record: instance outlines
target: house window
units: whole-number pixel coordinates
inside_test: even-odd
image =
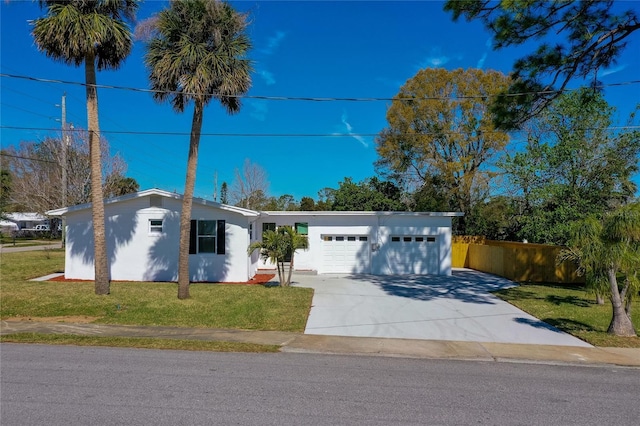
[[[435,242],[436,240],[436,238],[434,237],[427,237],[427,242]]]
[[[200,220],[197,227],[198,233],[198,244],[197,249],[198,253],[216,253],[216,236],[217,224],[215,220]]]
[[[349,241],[356,241],[356,237],[354,236],[348,236],[347,239]]]
[[[424,237],[420,236],[419,237],[415,237],[415,241],[418,242],[424,242]]]
[[[412,238],[408,236],[404,236],[406,237],[403,237],[403,241],[406,242],[411,242],[412,240]]]
[[[359,241],[368,241],[368,237],[366,236],[360,236],[359,239]]]
[[[275,231],[276,229],[276,224],[274,223],[263,223],[262,226],[262,231],[263,235],[266,231]]]
[[[149,219],[149,234],[162,234],[163,230],[163,220],[161,219]]]
[[[400,237],[395,237],[395,236],[391,238],[391,241],[394,242],[400,242]]]
[[[225,228],[226,224],[224,220],[191,220],[189,254],[208,253],[225,254],[226,250],[225,245]]]
[[[296,232],[300,235],[308,235],[308,223],[295,223],[295,228]]]

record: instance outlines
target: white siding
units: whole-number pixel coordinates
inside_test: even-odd
[[[111,279],[126,281],[176,281],[178,268],[179,230],[179,219],[181,208],[181,199],[162,198],[162,207],[150,207],[149,197],[140,197],[129,200],[105,205],[106,230]],[[190,255],[190,280],[195,281],[220,282],[244,282],[250,278],[246,251],[249,241],[247,229],[249,219],[239,214],[193,203],[192,219],[226,220],[226,254],[200,254]],[[93,233],[90,208],[67,215],[67,247],[65,265],[65,277],[75,279],[94,279],[93,246]],[[149,233],[149,223],[150,219],[163,219],[163,231],[161,235]]]
[[[308,222],[309,249],[305,251],[298,250],[294,258],[294,270],[313,270],[321,274],[335,272],[340,268],[335,265],[327,265],[331,258],[336,257],[335,253],[327,254],[324,236],[368,236],[368,247],[359,246],[355,256],[361,264],[345,268],[354,273],[367,272],[378,275],[401,274],[428,274],[451,275],[451,217],[407,214],[342,214],[338,212],[334,214],[315,214],[311,211],[282,214],[274,213],[270,216],[261,217],[255,228],[258,240],[262,231],[262,223],[274,223],[278,226],[289,225],[293,226],[296,222]],[[400,254],[391,245],[391,236],[413,236],[436,237],[435,246],[413,247],[413,251],[406,249]],[[259,260],[259,268],[275,269],[275,265]],[[398,264],[399,259],[403,265]]]

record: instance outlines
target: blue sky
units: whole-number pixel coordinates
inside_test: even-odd
[[[396,94],[403,83],[423,67],[494,69],[508,73],[521,50],[515,48],[496,52],[491,50],[489,35],[479,23],[453,22],[439,1],[407,2],[308,2],[237,1],[232,3],[238,10],[250,12],[252,22],[249,32],[254,46],[250,56],[256,63],[250,94],[255,96],[391,98]],[[233,181],[235,168],[241,168],[246,158],[265,169],[269,177],[269,195],[291,194],[298,200],[303,196],[317,197],[318,191],[326,187],[336,188],[346,176],[358,181],[375,175],[374,162],[377,158],[373,136],[384,128],[388,101],[356,102],[339,101],[327,102],[245,99],[240,113],[230,116],[213,101],[205,111],[195,194],[200,197],[212,199],[214,173],[218,174],[218,184]],[[192,109],[176,115],[169,104],[157,104],[148,93],[125,90],[99,89],[100,126],[114,153],[121,153],[128,165],[127,175],[137,179],[142,190],[154,187],[172,191],[183,192]],[[0,80],[1,111],[1,142],[3,147],[25,140],[40,140],[56,131],[32,129],[59,129],[61,95],[67,93],[67,121],[86,129],[86,110],[83,86],[78,85],[37,82],[3,76]],[[84,70],[53,62],[35,48],[27,21],[44,15],[35,1],[0,2],[1,34],[1,73],[84,83]],[[148,89],[147,71],[143,63],[144,45],[138,42],[120,70],[98,73],[98,84]],[[607,84],[637,80],[640,76],[640,35],[634,34],[618,64],[600,75],[601,82]],[[640,84],[606,88],[606,99],[620,110],[620,126],[640,99]],[[147,1],[142,4],[137,19],[145,19],[166,5],[165,1]],[[217,134],[342,135],[325,137],[281,136],[256,137],[211,136]],[[618,7],[640,9],[640,1],[623,1]],[[26,127],[18,130],[6,127]]]

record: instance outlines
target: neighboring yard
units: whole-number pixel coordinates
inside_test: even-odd
[[[87,321],[105,324],[151,325],[188,327],[202,327],[303,332],[311,304],[312,289],[294,287],[284,288],[255,285],[191,284],[191,299],[182,302],[177,299],[177,285],[170,283],[112,283],[110,296],[95,296],[92,283],[46,282],[30,282],[28,279],[63,270],[64,254],[60,249],[52,250],[2,254],[0,261],[0,315],[3,320],[16,317],[55,321],[65,316],[69,321]],[[612,315],[610,305],[599,306],[595,304],[594,297],[579,286],[543,285],[525,285],[498,292],[497,296],[511,303],[536,317],[597,346],[640,347],[640,339],[616,338],[605,333]],[[229,345],[224,342],[210,342],[209,346],[191,342],[131,342],[124,339],[113,339],[102,344],[146,347],[150,346],[170,348],[244,351],[266,350],[273,351],[273,347],[245,347]],[[95,338],[79,337],[23,336],[22,339],[47,343],[99,344]],[[640,331],[640,297],[633,303],[632,318],[636,330]]]
[[[252,285],[191,284],[191,299],[181,301],[177,299],[177,285],[173,283],[130,283],[112,282],[109,296],[95,296],[93,283],[47,282],[32,282],[28,279],[63,270],[64,254],[62,250],[49,250],[3,254],[0,265],[1,297],[0,315],[3,320],[10,318],[24,318],[56,320],[67,316],[69,321],[82,321],[106,324],[147,325],[187,327],[201,327],[300,332],[304,331],[313,293],[312,289],[268,287]]]
[[[640,348],[640,338],[628,338],[612,336],[606,333],[612,316],[611,304],[607,301],[604,305],[596,305],[594,294],[588,293],[582,285],[536,284],[522,284],[518,287],[499,291],[495,295],[541,320],[546,322],[595,346],[608,347],[625,347]],[[640,332],[640,297],[636,296],[631,313],[632,319],[636,332]]]

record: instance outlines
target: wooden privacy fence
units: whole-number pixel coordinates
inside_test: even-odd
[[[580,283],[584,283],[584,277],[577,276],[575,265],[568,262],[556,266],[556,258],[562,247],[548,245],[486,240],[481,237],[453,237],[452,252],[452,266],[469,268],[498,275],[517,282]]]

